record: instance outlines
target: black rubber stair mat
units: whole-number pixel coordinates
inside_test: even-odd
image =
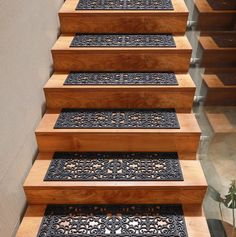
[[[176,47],[174,39],[172,35],[170,34],[81,34],[77,33],[74,37],[70,45],[70,47],[78,48],[79,47],[169,47]]]
[[[51,162],[46,175],[44,181],[183,181],[183,177],[177,153],[147,152],[134,152],[130,153],[120,152],[99,152],[101,153],[93,152],[56,152]]]
[[[163,205],[149,204],[147,205],[48,205],[45,212],[37,237],[50,237],[54,236],[59,237],[112,237],[118,236],[127,237],[188,237],[183,211],[181,205]]]
[[[236,10],[236,1],[234,0],[207,0],[209,4],[212,8],[214,10]]]
[[[77,5],[76,10],[173,10],[172,0],[80,0]]]
[[[172,86],[179,85],[176,78],[175,73],[171,72],[165,72],[141,73],[135,72],[131,73],[121,72],[71,72],[67,77],[63,85],[102,85],[147,85],[168,86]]]
[[[58,118],[54,127],[56,129],[73,129],[77,128],[86,129],[99,129],[97,128],[106,129],[118,128],[121,129],[133,129],[137,128],[142,129],[178,129],[180,128],[176,113],[174,109],[63,109],[60,114]]]

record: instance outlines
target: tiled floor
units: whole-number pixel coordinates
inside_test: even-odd
[[[218,191],[223,197],[227,192],[230,184],[232,180],[236,180],[236,107],[206,107],[199,105],[194,108],[194,112],[196,113],[196,117],[202,130],[202,139],[199,151],[199,156],[208,184]],[[204,208],[207,219],[221,219],[218,203],[212,199],[208,191],[204,203]],[[223,219],[228,222],[232,222],[232,210],[225,208],[222,204]]]

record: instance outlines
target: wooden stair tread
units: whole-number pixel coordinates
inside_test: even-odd
[[[212,33],[206,32],[208,33],[199,37],[200,47],[202,48],[203,54],[201,64],[202,67],[209,68],[214,68],[218,67],[223,69],[226,68],[235,68],[236,66],[236,60],[235,56],[236,50],[235,44],[236,46],[235,39],[236,33],[234,32],[210,32]],[[229,40],[232,39],[232,42]]]
[[[55,53],[59,51],[67,52],[68,53],[72,51],[86,51],[86,53],[97,51],[110,51],[116,53],[118,52],[116,51],[132,51],[133,53],[137,51],[137,52],[144,51],[172,51],[174,52],[180,50],[190,51],[192,50],[191,46],[189,42],[185,36],[173,36],[174,40],[176,44],[176,47],[171,47],[173,48],[167,47],[80,47],[78,48],[74,47],[70,47],[70,45],[75,35],[73,34],[68,35],[62,34],[58,39],[54,45],[51,52]]]
[[[236,80],[232,79],[233,82],[235,82],[235,85],[228,85],[224,84],[223,80],[221,79],[219,75],[215,74],[206,74],[202,76],[203,79],[209,89],[221,89],[223,90],[228,89],[232,89],[236,88]],[[228,73],[229,77],[234,74],[235,75],[234,73]]]
[[[189,237],[210,237],[207,224],[204,216],[199,205],[185,205],[183,207],[186,225]],[[16,235],[16,237],[36,237],[44,214],[45,213],[46,205],[33,205],[29,206],[25,215],[18,231]]]
[[[195,0],[195,6],[197,15],[197,30],[205,31],[224,30],[234,30],[234,26],[236,17],[236,10],[217,10],[213,9],[207,0]],[[224,0],[219,0],[222,1]]]
[[[195,90],[195,85],[189,74],[177,74],[176,77],[178,85],[85,85],[63,85],[69,73],[54,73],[43,89],[46,97],[47,107],[50,111],[54,109],[71,108],[146,108],[155,108],[160,107],[165,108],[175,108],[177,112],[184,113],[190,112],[192,107]]]
[[[227,135],[236,133],[236,127],[234,123],[232,122],[235,114],[235,106],[229,107],[215,107],[211,106],[213,107],[206,107],[206,111],[205,113],[211,127],[214,133],[214,135],[223,135],[227,134]],[[231,112],[234,111],[234,113]]]
[[[177,114],[178,120],[180,125],[180,129],[53,129],[59,115],[56,110],[54,114],[45,114],[38,127],[36,130],[36,136],[40,152],[65,151],[145,151],[173,152],[195,154],[198,148],[201,131],[193,114]]]
[[[76,7],[78,3],[78,0],[66,0],[59,12],[60,15],[64,14],[68,15],[89,14],[91,13],[96,14],[124,14],[140,14],[144,15],[147,13],[163,14],[163,15],[167,13],[184,13],[188,14],[188,11],[186,6],[183,1],[173,0],[172,1],[173,6],[174,10],[164,10],[166,11],[160,10],[81,10],[76,10]]]
[[[78,2],[78,0],[67,0],[60,10],[59,15],[61,26],[61,32],[66,33],[85,32],[95,33],[93,32],[102,33],[109,33],[107,32],[116,33],[147,33],[152,32],[182,34],[184,34],[186,27],[188,15],[188,10],[184,2],[185,1],[172,0],[174,10],[112,10],[75,10]]]
[[[99,88],[108,89],[137,89],[142,89],[146,88],[153,89],[153,88],[163,90],[168,90],[179,89],[177,90],[184,89],[195,90],[196,87],[194,83],[189,74],[176,74],[176,78],[179,85],[63,85],[68,75],[68,73],[62,73],[58,72],[53,74],[44,87],[44,90],[59,89],[74,89],[72,90],[81,89],[94,89],[92,88],[101,89]]]
[[[236,10],[216,10],[212,8],[212,7],[207,0],[195,0],[195,4],[197,8],[200,13],[225,13],[227,14],[236,13]],[[217,0],[220,1],[224,1],[222,0]]]
[[[232,37],[232,39],[235,39],[236,35],[236,33],[234,32],[209,32],[205,35],[202,35],[199,37],[199,41],[204,50],[209,50],[226,51],[236,51],[236,47],[227,47],[227,45],[223,46],[224,47],[219,46],[215,40],[214,41],[214,36],[219,36],[223,39],[225,37]]]
[[[207,188],[207,184],[199,161],[195,160],[185,160],[189,158],[189,155],[185,155],[184,160],[180,160],[180,164],[182,171],[184,181],[44,181],[44,178],[49,167],[52,157],[52,153],[41,153],[35,162],[24,184],[24,188],[29,204],[42,204],[53,203],[57,204],[70,203],[81,203],[90,204],[95,203],[99,204],[106,203],[113,204],[124,203],[128,204],[135,203],[137,204],[158,203],[166,204],[171,203],[190,203],[194,204],[202,202]]]
[[[195,189],[202,188],[206,188],[207,184],[206,183],[205,177],[201,168],[200,162],[196,160],[180,160],[180,165],[181,165],[184,178],[184,181],[132,181],[128,182],[124,181],[99,181],[93,181],[95,182],[88,181],[82,182],[84,181],[43,181],[45,175],[50,164],[52,158],[52,154],[48,153],[40,154],[38,158],[35,162],[30,172],[28,177],[25,182],[24,187],[26,189],[48,188],[52,187],[57,188],[61,188],[80,189],[92,187],[97,188],[112,188],[116,189],[121,188],[157,188],[170,188],[174,187]],[[39,157],[43,156],[43,158]]]
[[[221,76],[220,72],[219,72],[215,74],[206,74],[202,76],[204,84],[206,87],[207,92],[204,104],[206,105],[229,106],[236,105],[236,83],[235,72],[230,71],[228,72],[221,72],[224,76],[222,79]],[[229,81],[234,82],[234,85],[224,84],[224,77],[227,76],[227,74],[229,78],[226,79]]]
[[[36,134],[45,134],[53,132],[54,133],[66,134],[67,133],[109,133],[107,134],[116,133],[167,133],[172,134],[187,133],[192,134],[196,133],[198,134],[200,133],[200,129],[196,120],[193,114],[177,114],[178,119],[180,124],[180,129],[54,129],[54,126],[59,115],[59,114],[55,113],[53,114],[45,114],[38,127],[36,130]]]
[[[75,35],[73,34],[67,35],[63,34],[59,38],[52,49],[52,54],[55,71],[98,71],[104,72],[105,71],[118,71],[129,72],[133,71],[140,72],[149,72],[157,71],[164,72],[169,71],[187,73],[192,52],[190,44],[185,36],[173,36],[176,46],[177,47],[77,47],[69,47]]]

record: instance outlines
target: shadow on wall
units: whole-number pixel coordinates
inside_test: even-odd
[[[48,79],[52,71],[51,49],[58,35],[59,23],[57,14],[64,0],[52,0],[40,1],[36,0],[28,1],[0,1],[0,29],[1,33],[0,42],[0,78],[1,82],[0,91],[1,96],[0,105],[1,110],[0,119],[0,192],[0,236],[8,237],[14,236],[26,203],[22,185],[27,174],[37,153],[37,145],[35,140],[34,131],[40,120],[45,109],[45,101],[43,93],[43,86]]]

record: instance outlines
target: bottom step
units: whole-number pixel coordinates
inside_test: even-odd
[[[210,237],[206,221],[202,215],[200,206],[163,205],[157,205],[152,205],[68,205],[62,205],[36,206],[30,206],[28,209],[16,236],[17,237],[49,237],[53,236],[62,237],[75,237],[98,236],[109,237],[113,236],[152,237],[162,236],[169,237],[177,236],[186,237]]]

